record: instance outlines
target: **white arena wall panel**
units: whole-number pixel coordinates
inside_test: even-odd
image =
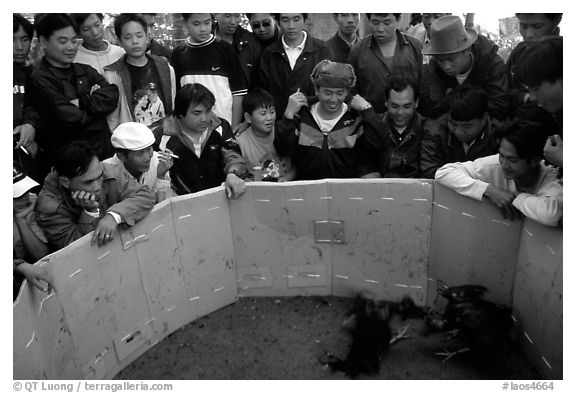
[[[47,266],[53,277],[58,292],[45,294],[25,283],[13,307],[13,373],[15,379],[109,379],[158,342],[186,324],[236,301],[239,296],[271,296],[322,295],[351,296],[357,290],[369,290],[382,298],[396,300],[408,294],[420,305],[431,305],[436,300],[438,280],[448,285],[479,284],[489,287],[488,299],[513,307],[516,337],[544,379],[562,378],[562,229],[544,227],[529,220],[505,221],[491,204],[462,197],[430,180],[406,179],[353,179],[282,183],[249,183],[245,195],[236,200],[227,200],[223,186],[160,202],[144,220],[117,235],[113,242],[101,248],[90,246],[90,234],[38,262]]]

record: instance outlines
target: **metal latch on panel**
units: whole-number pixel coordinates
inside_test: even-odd
[[[326,243],[345,244],[345,239],[344,220],[314,220],[314,236],[315,242],[320,243]]]

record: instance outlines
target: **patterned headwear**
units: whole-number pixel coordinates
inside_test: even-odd
[[[315,67],[312,72],[310,77],[315,87],[342,88],[350,89],[356,84],[356,76],[353,67],[349,64],[345,63],[333,62],[329,60],[321,60]]]

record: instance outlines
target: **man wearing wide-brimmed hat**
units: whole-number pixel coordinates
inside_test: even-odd
[[[491,117],[502,120],[508,116],[509,106],[508,88],[509,84],[505,64],[497,53],[498,47],[492,42],[472,29],[465,29],[461,20],[458,16],[448,15],[437,19],[430,25],[430,41],[423,46],[422,55],[432,55],[431,63],[425,67],[422,79],[419,109],[420,113],[427,117],[436,118],[448,112],[449,108],[449,93],[455,86],[465,84],[477,85],[485,89],[488,96],[488,112]]]

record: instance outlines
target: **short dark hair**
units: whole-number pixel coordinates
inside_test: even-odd
[[[245,13],[245,14],[248,20],[249,19],[252,17],[250,16],[254,14],[252,13]],[[269,13],[267,14],[269,14],[271,18],[275,19],[275,15],[277,14]]]
[[[529,160],[542,158],[544,148],[547,138],[546,130],[542,126],[540,123],[522,120],[514,122],[507,128],[503,130],[499,133],[499,144],[503,138],[505,139],[515,147],[519,158]]]
[[[186,22],[194,13],[181,13],[181,15],[184,21]],[[212,20],[213,21],[215,20],[215,16],[214,13],[209,13]]]
[[[30,40],[32,40],[34,32],[34,25],[24,17],[20,14],[14,13],[13,16],[13,33],[15,33],[20,29],[18,28],[22,27],[27,36]]]
[[[148,30],[148,26],[144,19],[139,14],[133,13],[122,13],[114,18],[114,31],[116,36],[120,41],[122,33],[122,29],[124,25],[130,22],[135,22],[141,24],[141,25],[146,33]]]
[[[388,78],[386,87],[385,88],[385,95],[387,100],[390,96],[390,92],[393,90],[399,92],[404,91],[408,86],[412,87],[415,102],[419,96],[419,87],[417,81],[410,75],[408,71],[401,70],[399,67],[392,72]]]
[[[482,87],[474,85],[463,84],[455,87],[450,94],[450,118],[456,121],[468,121],[481,118],[487,113],[488,107],[488,97],[486,92]]]
[[[95,15],[102,21],[104,17],[102,13],[74,13],[70,14],[73,18],[78,27],[82,26],[82,25],[89,16],[94,14]]]
[[[366,16],[369,21],[372,15],[381,15],[386,16],[384,15],[389,15],[389,13],[366,13]],[[390,14],[394,16],[396,20],[399,20],[401,13],[391,13],[393,14]]]
[[[175,97],[174,114],[177,117],[184,117],[191,106],[202,104],[204,105],[209,109],[213,107],[215,103],[215,98],[212,92],[202,84],[196,83],[184,85],[178,92]]]
[[[284,13],[276,13],[274,14],[270,14],[278,21],[280,21],[281,15]],[[300,13],[303,17],[304,20],[307,20],[308,18],[308,13]]]
[[[48,40],[55,31],[69,27],[72,27],[76,33],[78,33],[78,29],[74,21],[68,14],[60,13],[46,13],[39,16],[37,22],[36,27],[36,31],[39,37],[44,37]]]
[[[83,141],[73,141],[60,149],[58,154],[54,157],[54,168],[59,175],[71,179],[75,177],[83,175],[88,169],[94,157],[98,155],[91,145]]]
[[[243,97],[242,108],[244,113],[252,114],[256,110],[262,108],[267,108],[274,107],[274,99],[272,95],[267,91],[263,89],[259,88],[255,88],[250,90],[247,95]]]
[[[526,48],[520,56],[512,69],[512,73],[517,81],[529,87],[537,87],[543,82],[554,82],[563,78],[563,38],[560,36],[543,37],[542,39],[526,43]]]
[[[542,13],[544,16],[552,21],[553,21],[556,19],[558,19],[558,23],[560,23],[561,19],[562,19],[563,13]],[[518,15],[527,14],[529,13],[516,13],[515,16],[518,17]]]

